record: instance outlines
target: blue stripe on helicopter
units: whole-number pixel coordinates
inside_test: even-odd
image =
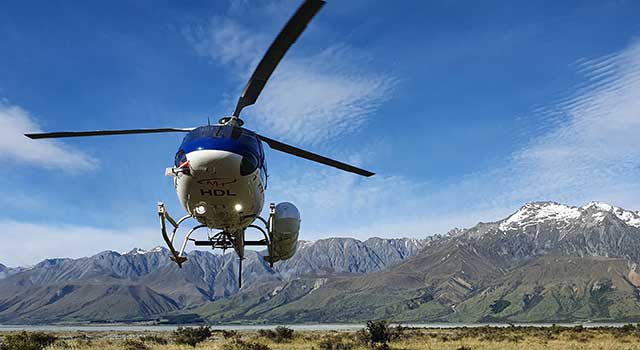
[[[249,153],[257,155],[255,151],[253,151],[251,145],[228,138],[214,138],[207,137],[203,138],[197,138],[180,146],[181,150],[187,153],[199,150],[219,150],[226,151],[242,155]]]
[[[198,150],[218,150],[231,152],[243,156],[253,155],[258,161],[258,166],[262,168],[263,159],[262,152],[261,141],[253,137],[245,137],[238,139],[210,137],[197,137],[183,143],[180,147],[178,153],[183,155]],[[180,161],[178,156],[176,160],[176,166]]]

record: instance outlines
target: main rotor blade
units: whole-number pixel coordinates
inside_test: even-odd
[[[316,154],[301,149],[261,135],[258,135],[259,138],[270,146],[270,148],[313,161],[337,168],[345,171],[350,172],[367,177],[374,175],[374,173],[360,168]]]
[[[314,16],[322,7],[326,2],[323,0],[305,0],[305,1],[287,23],[271,45],[259,63],[247,84],[238,101],[233,115],[238,117],[242,109],[247,106],[254,104],[275,69],[288,50],[303,32],[308,24]]]
[[[76,131],[68,132],[70,131],[42,133],[33,133],[25,134],[26,137],[33,139],[58,138],[74,137],[97,136],[113,135],[134,134],[164,133],[173,132],[188,132],[194,129],[192,128],[157,128],[153,129],[138,129],[116,130],[83,131]]]

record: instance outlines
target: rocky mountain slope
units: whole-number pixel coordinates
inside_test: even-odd
[[[61,321],[144,319],[202,305],[214,300],[230,296],[238,291],[237,258],[234,254],[218,255],[201,251],[190,252],[188,261],[181,270],[169,259],[168,251],[163,248],[156,248],[146,251],[137,248],[125,253],[106,251],[90,257],[77,259],[48,259],[30,268],[0,270],[0,322],[26,322],[31,323]],[[332,238],[313,242],[301,242],[298,253],[291,259],[276,265],[273,270],[263,261],[261,252],[249,251],[244,262],[243,280],[245,285],[281,283],[312,273],[317,276],[328,276],[344,274],[361,274],[383,269],[417,253],[424,246],[424,241],[413,239],[388,239],[372,238],[363,242],[348,238]]]
[[[472,297],[457,305],[456,314],[450,316],[449,320],[475,320],[482,321],[507,320],[513,322],[564,322],[576,320],[621,320],[637,321],[640,317],[640,276],[628,260],[618,258],[592,257],[577,258],[573,257],[546,256],[535,260],[520,268],[511,271],[492,286],[483,290]]]
[[[625,210],[600,203],[592,203],[580,208],[549,202],[527,204],[504,220],[488,223],[481,223],[470,229],[452,231],[449,235],[435,238],[426,244],[421,253],[389,269],[355,277],[303,278],[272,286],[262,286],[260,290],[247,290],[224,301],[215,301],[198,310],[212,322],[251,321],[256,322],[350,322],[382,318],[408,322],[449,321],[463,322],[494,321],[542,322],[584,320],[640,320],[640,277],[638,269],[640,258],[640,213]]]
[[[15,268],[11,268],[4,265],[0,263],[0,279],[6,278],[7,277],[11,275],[19,272],[24,270],[25,269],[21,267]]]
[[[0,279],[3,278],[5,278],[9,273],[9,268],[2,264],[0,264]]]

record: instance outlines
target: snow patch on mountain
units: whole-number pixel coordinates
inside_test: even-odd
[[[118,253],[121,255],[141,255],[153,253],[162,253],[162,252],[167,249],[160,246],[157,246],[153,248],[148,250],[147,250],[139,248],[134,248],[128,251]]]
[[[581,207],[577,207],[565,205],[553,202],[534,202],[525,205],[506,219],[500,222],[499,229],[503,232],[522,229],[532,225],[536,225],[548,222],[554,222],[561,227],[569,224],[587,214],[596,222],[603,222],[609,212],[614,215],[629,226],[640,228],[640,212],[634,212],[602,202],[591,202]]]
[[[593,213],[592,218],[598,222],[601,222],[605,220],[606,214],[602,212],[598,212],[594,214]]]
[[[589,203],[581,208],[582,210],[594,209],[599,210],[604,212],[608,212],[612,213],[628,225],[633,227],[640,228],[640,212],[635,212],[631,211],[605,203],[601,202],[594,201]]]
[[[120,252],[120,255],[141,255],[147,253],[147,251],[143,249],[139,248],[133,248],[132,250],[123,252]]]
[[[309,247],[315,244],[316,241],[306,240],[299,240],[297,244],[297,249],[304,249]]]
[[[515,230],[552,220],[568,224],[570,220],[574,220],[578,218],[582,215],[582,211],[578,208],[553,202],[535,202],[533,203],[529,203],[500,223],[499,229],[503,231]]]

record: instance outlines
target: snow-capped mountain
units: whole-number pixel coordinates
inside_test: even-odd
[[[506,219],[500,222],[500,230],[504,231],[521,229],[532,225],[541,224],[551,221],[560,226],[570,224],[581,218],[585,221],[590,220],[586,217],[590,215],[593,219],[601,222],[608,214],[612,214],[629,226],[640,228],[640,212],[635,212],[601,202],[591,202],[581,207],[577,207],[569,206],[553,202],[536,202],[527,204]]]
[[[523,259],[554,253],[564,255],[618,257],[628,258],[636,262],[640,262],[640,213],[600,202],[591,202],[581,207],[568,206],[554,202],[533,202],[525,205],[505,219],[495,222],[481,223],[472,228],[464,230],[453,237],[463,242],[473,239],[476,249],[486,250],[486,254],[500,260],[510,260],[517,262]]]

